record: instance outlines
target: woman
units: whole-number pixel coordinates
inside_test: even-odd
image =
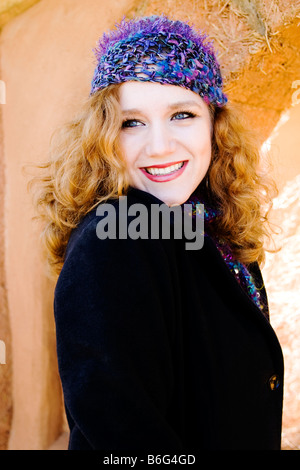
[[[37,203],[46,221],[44,237],[50,263],[58,277],[54,301],[59,368],[70,430],[69,449],[94,449],[118,451],[172,452],[231,449],[269,450],[280,449],[283,379],[283,363],[280,345],[268,319],[267,299],[259,267],[264,259],[263,241],[267,233],[267,206],[270,202],[270,186],[259,170],[259,154],[249,134],[228,104],[224,94],[219,65],[211,44],[186,23],[172,21],[163,16],[121,22],[115,30],[103,36],[96,51],[97,63],[90,95],[79,117],[64,127],[59,139],[54,143],[52,159],[44,166],[46,170]],[[186,249],[187,231],[178,232],[174,214],[183,213],[186,204],[192,217],[183,217],[183,226],[192,220],[197,233],[197,217],[204,218],[204,244]],[[153,206],[175,211],[169,218],[166,237],[161,219],[154,219]]]

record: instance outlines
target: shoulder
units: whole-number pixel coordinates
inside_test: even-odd
[[[132,238],[128,237],[124,239],[109,237],[102,239],[97,234],[98,223],[106,217],[99,209],[109,203],[115,211],[117,217],[120,213],[120,201],[112,200],[100,205],[85,216],[70,238],[65,261],[55,287],[55,306],[56,316],[60,315],[61,309],[65,309],[67,304],[77,309],[84,301],[93,307],[101,305],[101,309],[109,308],[117,311],[121,304],[123,311],[128,305],[137,306],[143,310],[145,300],[152,305],[159,299],[160,304],[164,305],[164,310],[167,311],[167,301],[171,301],[173,290],[175,256],[173,246],[170,240]],[[144,200],[146,205],[155,201],[147,196],[133,193],[128,195],[127,202],[129,207]]]
[[[160,200],[145,192],[131,188],[125,198],[111,199],[101,203],[85,216],[76,229],[72,233],[67,248],[62,274],[65,278],[66,273],[72,275],[80,270],[84,272],[102,269],[113,269],[127,265],[129,269],[138,269],[139,265],[146,264],[150,267],[154,262],[157,269],[167,261],[173,246],[160,239],[153,239],[149,236],[144,237],[128,232],[131,224],[137,227],[138,223],[133,223],[136,216],[135,212],[143,207],[149,215],[152,204],[163,204]]]
[[[144,191],[133,188],[129,188],[128,193],[124,196],[117,198],[109,199],[100,203],[82,219],[78,226],[72,233],[68,245],[68,252],[73,246],[75,242],[76,244],[83,235],[85,238],[88,233],[94,232],[97,225],[103,218],[107,225],[111,224],[112,226],[115,221],[118,224],[121,220],[126,220],[128,226],[132,220],[135,213],[131,210],[133,207],[138,210],[143,207],[150,215],[152,205],[162,205],[167,207],[163,202],[151,194]],[[109,233],[110,236],[108,238],[112,239],[114,235]],[[129,216],[125,219],[125,215]],[[115,220],[113,218],[114,215]]]
[[[150,228],[154,205],[163,215],[171,213],[171,210],[164,202],[147,192],[131,187],[126,195],[115,199],[109,199],[101,203],[83,218],[77,228],[72,232],[67,249],[68,254],[73,248],[82,238],[86,239],[89,235],[93,237],[96,233],[100,239],[106,238],[112,240],[117,238],[120,239],[125,238],[124,229],[124,224],[128,228],[133,221],[138,218],[137,222],[140,224],[144,221],[147,228]],[[140,226],[140,238],[151,238],[144,230]],[[107,236],[100,229],[105,227]],[[172,223],[172,214],[168,222]],[[138,236],[132,236],[132,238],[139,238]]]

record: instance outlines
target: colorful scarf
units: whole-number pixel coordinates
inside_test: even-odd
[[[222,257],[225,263],[236,280],[242,288],[267,318],[268,318],[267,308],[262,299],[258,288],[255,284],[253,277],[248,270],[246,266],[235,258],[229,245],[221,239],[216,236],[212,235],[211,231],[205,229],[204,236],[209,237],[214,243]],[[204,205],[204,221],[207,228],[218,216],[218,211],[210,207],[206,204]],[[199,204],[204,204],[196,196],[190,198],[187,204],[192,204],[192,215],[196,217],[196,210],[199,210]]]

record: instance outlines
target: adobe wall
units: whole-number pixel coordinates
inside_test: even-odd
[[[12,366],[12,395],[13,409],[10,439],[8,445],[10,449],[45,449],[55,440],[63,428],[62,400],[55,353],[55,336],[52,303],[54,286],[47,278],[38,247],[38,228],[32,221],[33,213],[26,186],[27,182],[23,166],[29,162],[45,160],[50,137],[55,127],[61,122],[71,117],[77,105],[89,92],[91,76],[94,68],[92,50],[100,34],[108,27],[112,27],[116,19],[119,21],[131,2],[126,0],[118,0],[113,7],[107,7],[107,2],[100,3],[96,0],[43,0],[4,26],[1,36],[1,47],[2,79],[7,84],[6,103],[3,107],[3,154],[5,165],[6,192],[5,197],[5,231],[6,291],[8,299],[12,350],[7,359]],[[0,371],[8,370],[3,364]],[[2,401],[0,407],[7,408]],[[1,311],[2,320],[6,317]]]
[[[11,426],[12,410],[12,361],[7,358],[11,358],[11,336],[10,332],[7,299],[5,267],[5,245],[4,241],[5,237],[4,216],[5,183],[4,170],[3,136],[2,117],[2,112],[5,100],[2,95],[0,107],[0,192],[0,339],[1,343],[0,366],[0,395],[1,399],[0,404],[0,450],[6,448]]]

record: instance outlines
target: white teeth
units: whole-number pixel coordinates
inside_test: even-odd
[[[166,175],[173,172],[178,170],[183,166],[184,162],[183,162],[163,168],[145,168],[147,172],[151,174],[152,175]]]

